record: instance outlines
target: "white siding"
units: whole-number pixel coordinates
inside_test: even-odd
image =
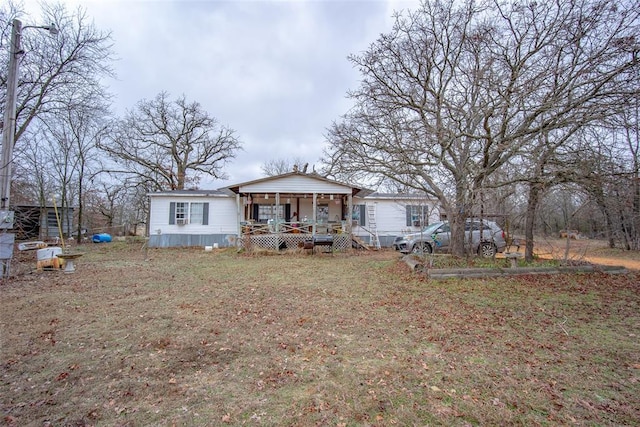
[[[157,246],[189,246],[216,243],[227,244],[227,237],[238,233],[238,209],[235,196],[218,191],[197,193],[183,192],[156,193],[151,195],[149,232]],[[347,204],[347,196],[352,190],[349,186],[304,175],[292,175],[247,184],[239,187],[241,193],[252,193],[251,204],[246,204],[246,198],[242,197],[240,201],[241,221],[245,220],[244,215],[252,211],[254,204],[275,204],[274,193],[280,193],[280,204],[285,205],[288,199],[290,204],[290,214],[297,212],[296,220],[300,221],[306,216],[309,221],[313,218],[313,193],[318,195],[316,199],[318,205],[327,205],[329,209],[328,221],[333,223],[342,220],[342,206]],[[395,237],[417,229],[406,224],[406,205],[428,206],[431,213],[430,222],[437,221],[437,213],[433,208],[436,203],[414,195],[394,195],[375,193],[363,198],[353,197],[354,208],[359,204],[374,205],[376,228],[380,243],[384,246],[389,246]],[[170,206],[171,202],[208,203],[208,225],[196,224],[175,225],[169,223]],[[366,241],[370,236],[369,215],[365,212],[365,227],[353,226],[353,233],[361,237]],[[270,195],[268,200],[264,199],[265,192]],[[330,197],[331,193],[335,196],[333,201]]]
[[[234,197],[222,196],[171,196],[157,196],[151,197],[150,218],[150,234],[216,234],[220,233],[229,234],[237,234],[236,201]],[[189,224],[181,225],[169,224],[170,202],[203,203],[209,203],[209,212],[208,225],[196,224]]]
[[[376,218],[377,230],[379,235],[396,235],[400,234],[407,228],[406,223],[406,202],[394,200],[379,200],[375,202],[376,208]],[[371,203],[369,200],[367,203]]]
[[[237,215],[237,209],[235,197],[229,197],[227,198],[217,198],[209,205],[209,225],[203,227],[206,227],[206,232],[220,234],[237,234],[238,230]]]
[[[307,176],[287,176],[289,177],[278,178],[241,186],[238,190],[242,193],[316,193],[351,194],[351,188],[337,183],[333,183]]]
[[[354,198],[353,205],[362,204],[375,205],[375,210],[377,231],[379,236],[395,236],[403,234],[413,230],[418,230],[418,227],[407,226],[406,221],[406,205],[428,205],[430,210],[433,211],[434,202],[421,199],[398,196],[399,197],[376,197]],[[432,222],[437,220],[437,214],[433,213],[429,219]],[[362,234],[358,227],[354,227],[356,234]],[[368,228],[366,224],[363,228]]]

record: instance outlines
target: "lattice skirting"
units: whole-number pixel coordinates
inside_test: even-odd
[[[241,246],[246,249],[250,249],[254,247],[268,249],[291,249],[298,248],[306,240],[312,239],[312,234],[295,234],[278,234],[243,236],[240,240]],[[351,239],[349,234],[335,234],[332,247],[332,250],[341,251],[351,248]]]

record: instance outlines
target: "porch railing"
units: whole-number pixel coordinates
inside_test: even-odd
[[[289,249],[302,247],[305,241],[313,238],[313,224],[308,222],[281,222],[279,223],[247,223],[242,225],[241,246],[246,249],[257,247],[268,249]],[[322,224],[316,224],[316,234],[327,234],[331,233],[333,236],[332,250],[345,250],[351,247],[351,237],[348,233],[344,232],[341,223],[329,224],[324,223]]]

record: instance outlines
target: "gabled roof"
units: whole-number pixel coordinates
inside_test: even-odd
[[[298,171],[294,171],[286,173],[262,178],[234,185],[224,188],[237,194],[240,192],[240,188],[264,182],[280,180],[292,177],[302,177],[309,178],[328,183],[335,184],[350,188],[352,195],[356,195],[363,197],[373,192],[373,190],[360,187],[355,187],[350,184],[344,183],[324,177],[314,172],[310,173],[306,173]]]

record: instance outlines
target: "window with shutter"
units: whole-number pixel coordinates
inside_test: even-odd
[[[406,205],[406,226],[423,227],[428,225],[428,207],[421,205]]]
[[[170,202],[169,211],[169,225],[178,225],[195,224],[208,225],[209,219],[209,203],[195,202]]]

